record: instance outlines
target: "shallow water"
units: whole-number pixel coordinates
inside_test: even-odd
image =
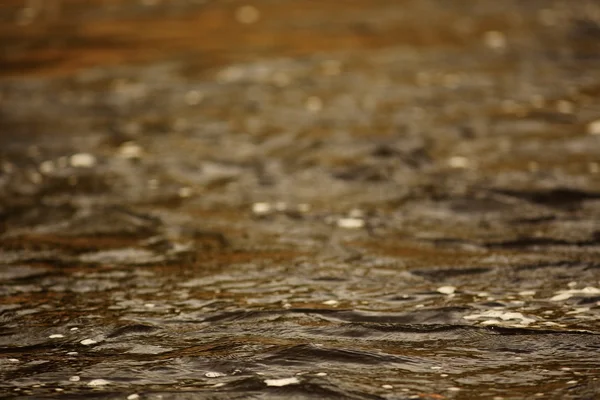
[[[65,0],[60,7],[26,9],[16,0],[0,6],[2,43],[0,93],[0,394],[6,398],[189,399],[193,398],[519,399],[526,398],[591,399],[599,396],[600,334],[600,2],[508,1],[372,1],[257,1],[249,9],[239,2],[195,1],[147,2],[91,1],[84,4]]]

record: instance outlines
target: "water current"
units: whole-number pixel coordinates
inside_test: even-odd
[[[375,1],[104,1],[8,2],[0,6],[0,196],[0,396],[4,398],[129,399],[596,399],[600,395],[600,1],[435,0]]]

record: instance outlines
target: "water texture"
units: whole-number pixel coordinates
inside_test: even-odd
[[[4,398],[159,399],[595,399],[600,392],[600,1],[493,1],[489,0],[319,1],[100,1],[24,2],[11,0],[0,6],[0,236],[0,396]]]

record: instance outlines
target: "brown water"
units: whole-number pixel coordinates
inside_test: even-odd
[[[2,398],[202,399],[262,398],[419,399],[593,399],[600,395],[600,116],[600,1],[286,1],[99,1],[26,2],[11,0],[0,6],[0,270],[0,391]]]

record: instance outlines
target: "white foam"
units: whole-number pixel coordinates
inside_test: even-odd
[[[456,289],[456,287],[452,286],[443,286],[438,288],[437,287],[437,292],[448,295],[453,294],[455,293]]]
[[[210,378],[212,378],[223,377],[227,375],[219,372],[214,372],[213,371],[205,373],[205,377]]]
[[[96,158],[94,155],[87,153],[78,153],[72,155],[69,160],[72,167],[81,168],[88,168],[93,167],[96,163]]]
[[[267,386],[271,386],[280,387],[295,384],[299,384],[300,380],[299,379],[295,377],[290,377],[292,378],[271,379],[267,379],[264,381]]]
[[[86,385],[93,387],[98,387],[108,385],[112,382],[109,381],[104,379],[95,379],[91,381]]]
[[[365,222],[363,219],[359,218],[353,218],[347,217],[349,218],[340,218],[337,222],[338,227],[348,229],[357,229],[362,228],[365,226]]]
[[[549,300],[552,301],[559,301],[566,300],[574,296],[579,295],[587,296],[600,295],[600,289],[593,287],[589,286],[582,289],[578,289],[562,290],[555,292],[558,293]]]
[[[486,320],[480,323],[483,325],[488,325],[499,322],[498,320],[505,321],[519,321],[522,325],[527,325],[536,321],[534,319],[526,317],[521,313],[517,312],[504,312],[500,310],[489,310],[479,314],[474,314],[468,315],[463,317],[463,319],[470,320],[474,320],[482,318],[486,318]]]

